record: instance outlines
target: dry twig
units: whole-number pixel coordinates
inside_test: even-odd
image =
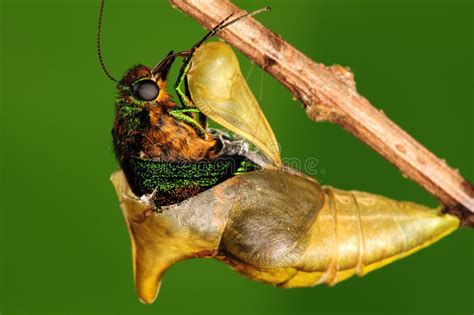
[[[415,181],[436,197],[446,207],[445,211],[460,217],[464,225],[474,226],[474,186],[466,181],[460,174],[434,155],[373,106],[363,97],[357,93],[352,73],[347,69],[337,65],[329,67],[316,63],[252,18],[248,18],[227,28],[218,34],[225,41],[237,48],[278,80],[303,102],[307,115],[314,121],[328,121],[336,123],[364,142],[398,168],[407,177]],[[178,8],[209,29],[232,12],[238,14],[244,12],[228,1],[218,0],[170,0],[171,4]]]

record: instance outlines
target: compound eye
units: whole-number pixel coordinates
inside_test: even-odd
[[[150,101],[155,100],[159,93],[159,88],[156,82],[152,80],[142,80],[133,85],[132,90],[135,97],[143,101]]]

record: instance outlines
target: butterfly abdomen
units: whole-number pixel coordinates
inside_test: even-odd
[[[164,206],[180,202],[193,196],[241,172],[255,170],[257,166],[241,156],[230,156],[228,157],[209,160],[178,162],[156,161],[148,159],[133,158],[125,162],[128,173],[127,178],[134,193],[139,196],[147,194],[152,194],[156,195],[155,203],[160,206]]]

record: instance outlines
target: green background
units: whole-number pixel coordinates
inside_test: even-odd
[[[1,95],[0,308],[0,314],[45,313],[106,313],[279,314],[345,312],[472,314],[474,310],[474,234],[472,230],[461,230],[425,250],[361,278],[353,278],[332,288],[321,286],[308,289],[279,289],[243,278],[221,263],[209,260],[192,260],[177,264],[165,276],[159,297],[153,305],[141,305],[134,292],[128,234],[108,175],[117,167],[111,147],[111,133],[115,87],[100,71],[96,54],[96,32],[98,1],[11,1],[1,1]],[[242,1],[238,5],[248,10],[271,4],[274,11],[257,16],[260,21],[312,58],[328,65],[334,63],[350,66],[356,75],[358,90],[404,129],[470,180],[474,180],[473,132],[474,82],[473,56],[474,2],[457,0],[341,1]],[[436,201],[421,188],[401,176],[400,172],[358,140],[337,126],[326,123],[314,124],[307,119],[299,103],[292,100],[290,93],[275,80],[255,66],[249,80],[256,95],[262,94],[261,104],[282,146],[284,158],[318,158],[319,181],[341,188],[363,190],[434,206]],[[109,0],[106,5],[103,39],[104,56],[110,71],[116,76],[135,63],[153,65],[170,50],[186,49],[205,33],[202,27],[163,0],[149,1]],[[252,64],[241,55],[243,74],[247,73]]]

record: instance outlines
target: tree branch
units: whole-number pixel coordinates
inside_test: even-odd
[[[474,226],[474,187],[458,173],[424,147],[357,93],[352,73],[345,68],[337,65],[329,67],[313,61],[251,17],[222,30],[218,35],[227,42],[237,48],[257,64],[272,75],[290,90],[292,94],[303,102],[307,114],[313,121],[328,121],[336,123],[364,142],[398,168],[407,177],[418,183],[437,198],[445,207],[445,211],[453,214],[461,218],[463,225]],[[170,0],[171,5],[178,8],[209,29],[233,12],[238,16],[244,12],[228,1],[218,0]]]

